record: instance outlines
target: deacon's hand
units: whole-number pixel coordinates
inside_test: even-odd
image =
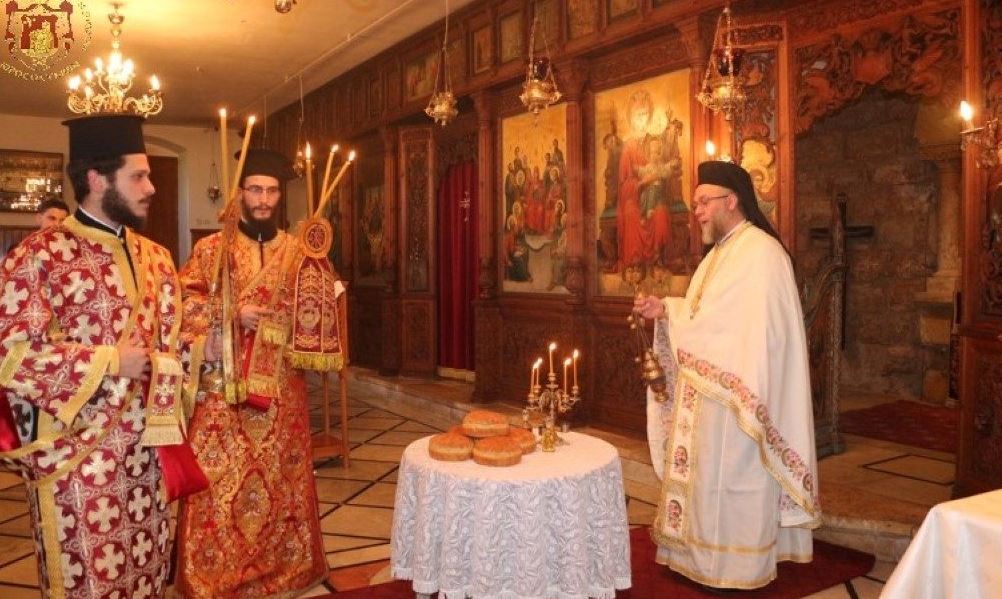
[[[646,295],[635,299],[634,310],[647,319],[655,319],[663,317],[664,313],[664,305],[660,299],[655,296]]]
[[[245,305],[240,308],[239,315],[241,325],[244,329],[251,330],[256,330],[261,319],[272,315],[274,313],[270,309],[254,305]]]
[[[149,355],[150,351],[138,335],[133,335],[130,339],[122,341],[117,345],[119,357],[119,371],[118,375],[130,379],[141,379],[149,370],[150,362]]]

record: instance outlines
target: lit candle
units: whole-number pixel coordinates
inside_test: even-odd
[[[530,371],[530,394],[532,393],[535,386],[535,379],[537,371],[537,365],[534,363]]]
[[[533,388],[539,386],[539,374],[540,370],[543,360],[541,357],[538,357],[533,366],[534,376],[533,384]]]
[[[315,217],[320,215],[322,211],[337,185],[345,173],[348,167],[352,164],[356,157],[356,153],[353,149],[349,154],[346,162],[342,166],[337,175],[325,192],[323,197],[320,201],[318,206],[314,214]]]
[[[568,369],[572,362],[572,358],[566,358],[563,363],[563,388],[565,395],[568,390]]]
[[[965,125],[965,129],[969,129],[973,128],[973,118],[974,114],[973,107],[966,101],[961,101],[960,106],[960,115],[963,120]]]
[[[334,155],[340,147],[336,144],[333,144],[329,153],[324,175],[321,188],[320,189],[320,196],[321,198],[325,196],[332,166]]]
[[[234,178],[230,188],[231,194],[235,194],[236,190],[239,185],[249,146],[253,126],[256,121],[256,117],[252,115],[248,118],[240,156],[238,162],[237,170],[234,174]]]
[[[574,387],[578,387],[578,376],[577,361],[580,355],[579,351],[576,349],[574,349],[572,354],[573,360],[573,371]]]
[[[308,213],[312,213],[314,204],[313,189],[313,179],[312,156],[311,144],[307,141],[305,148],[306,181],[306,189]]]
[[[556,342],[551,342],[548,347],[549,351],[549,373],[552,374],[554,373],[553,360],[553,353],[557,346]]]
[[[705,145],[706,155],[712,159],[716,153],[716,146],[712,140],[707,140]]]
[[[219,111],[220,122],[221,150],[221,161],[222,177],[221,181],[224,186],[229,183],[229,160],[227,122],[227,109],[222,107]],[[232,190],[228,188],[222,190],[227,202],[230,199]]]

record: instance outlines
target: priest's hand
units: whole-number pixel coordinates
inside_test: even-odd
[[[248,304],[241,307],[239,313],[240,324],[244,329],[251,330],[256,330],[261,319],[272,315],[273,311],[267,308],[255,305]]]
[[[212,330],[208,335],[206,340],[204,352],[204,357],[207,362],[215,362],[221,359],[222,355],[222,334],[217,330]]]
[[[117,346],[119,357],[119,368],[118,375],[130,379],[140,379],[149,372],[150,362],[149,355],[150,351],[139,337],[134,335],[130,339],[121,341]]]
[[[644,295],[635,299],[634,307],[634,311],[637,312],[646,319],[656,319],[664,316],[664,304],[657,296]]]

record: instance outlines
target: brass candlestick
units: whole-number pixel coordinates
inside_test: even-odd
[[[558,414],[567,413],[581,398],[580,389],[576,384],[572,387],[570,392],[560,389],[556,373],[551,371],[548,375],[548,381],[544,389],[540,384],[535,384],[528,395],[528,407],[523,413],[523,419],[527,424],[529,412],[534,411],[543,415],[544,419],[544,426],[540,441],[542,452],[553,452],[558,444],[566,444],[566,441],[558,436],[556,430],[556,422]]]

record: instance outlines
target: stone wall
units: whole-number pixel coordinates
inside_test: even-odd
[[[841,384],[846,392],[883,393],[920,398],[926,369],[944,367],[947,356],[941,349],[923,345],[920,329],[920,307],[914,297],[926,289],[926,279],[937,269],[937,209],[939,201],[939,179],[935,162],[922,159],[915,130],[922,100],[872,89],[852,104],[822,120],[796,142],[797,270],[802,279],[815,272],[828,250],[828,242],[810,239],[810,228],[830,225],[830,200],[835,191],[846,191],[848,225],[873,225],[875,234],[869,238],[850,238],[847,243],[848,267],[846,307],[845,348]]]

